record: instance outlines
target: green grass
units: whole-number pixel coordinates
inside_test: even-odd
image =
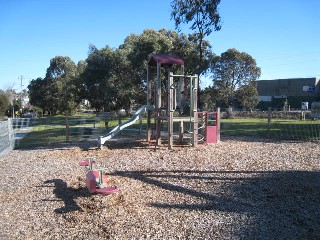
[[[320,140],[320,121],[310,121],[280,120],[274,119],[272,120],[269,132],[267,126],[267,119],[221,119],[221,136],[249,136],[266,137],[282,139],[287,139],[304,140],[308,141],[313,140]],[[19,144],[19,147],[26,147],[54,143],[62,143],[66,142],[66,120],[65,116],[54,116],[41,118],[34,122],[34,129],[22,139]],[[96,139],[100,136],[108,132],[119,123],[118,119],[109,120],[107,129],[104,121],[92,115],[78,115],[69,117],[69,142],[80,141],[85,141],[89,139]],[[139,129],[139,123],[138,121],[129,128]],[[144,118],[142,123],[143,125],[143,129],[146,129],[146,119]],[[165,131],[167,128],[164,122],[162,130]],[[130,118],[123,118],[122,122],[126,121]]]
[[[221,122],[221,135],[251,136],[268,137],[283,139],[302,140],[310,141],[311,140],[320,140],[320,121],[306,120],[307,121],[291,120],[286,120],[272,119],[270,126],[270,130],[268,130],[267,123],[267,119],[223,119]]]
[[[46,117],[40,118],[33,122],[34,127],[32,131],[26,135],[23,139],[20,140],[18,147],[28,147],[38,145],[44,145],[52,143],[63,143],[67,142],[66,131],[66,116],[54,116],[52,117]],[[89,139],[98,139],[99,136],[103,135],[119,124],[119,120],[115,119],[109,120],[107,128],[104,121],[92,115],[76,115],[74,116],[69,116],[68,120],[69,128],[69,142],[80,141],[85,141]],[[138,123],[131,126],[134,128],[138,128]],[[130,118],[123,118],[122,122],[126,121]],[[146,121],[142,122],[145,126]]]
[[[19,143],[19,147],[23,147],[36,145],[40,145],[52,143],[61,143],[66,142],[66,116],[55,116],[53,117],[46,117],[40,118],[34,122],[34,126],[33,130],[24,137]],[[69,142],[75,141],[84,140],[89,137],[92,133],[99,134],[102,130],[102,122],[97,120],[94,116],[85,116],[78,115],[69,117]]]
[[[265,119],[222,119],[221,124],[221,134],[228,135],[255,135],[262,136],[266,135],[267,131],[267,123]]]

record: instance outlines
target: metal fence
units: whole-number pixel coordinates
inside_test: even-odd
[[[1,121],[0,124],[0,156],[1,156],[7,153],[13,149],[15,145],[14,132],[12,121],[12,119],[8,119],[7,121]]]

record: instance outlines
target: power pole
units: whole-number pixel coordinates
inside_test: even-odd
[[[22,114],[22,90],[23,84],[22,80],[26,78],[25,77],[21,75],[20,78],[20,118]]]

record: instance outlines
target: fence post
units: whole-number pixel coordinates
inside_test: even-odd
[[[267,131],[267,136],[270,137],[270,133],[271,119],[271,107],[268,107],[268,116]]]
[[[217,120],[216,118],[217,126],[217,141],[219,144],[220,140],[220,136],[221,124],[220,126],[221,122],[220,124],[221,118],[220,107],[218,107],[217,110]]]
[[[120,126],[122,122],[122,117],[120,113],[118,113],[118,125]],[[120,130],[119,135],[122,135],[122,130]]]
[[[8,132],[8,138],[10,146],[10,150],[14,149],[15,145],[14,134],[13,125],[12,127],[12,122],[11,118],[8,118],[7,122]]]

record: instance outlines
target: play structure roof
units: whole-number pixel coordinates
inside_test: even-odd
[[[172,64],[183,65],[184,63],[184,62],[180,57],[172,55],[160,54],[152,54],[148,62],[148,65],[155,66],[157,65],[157,61],[158,62],[162,65],[174,65]]]

